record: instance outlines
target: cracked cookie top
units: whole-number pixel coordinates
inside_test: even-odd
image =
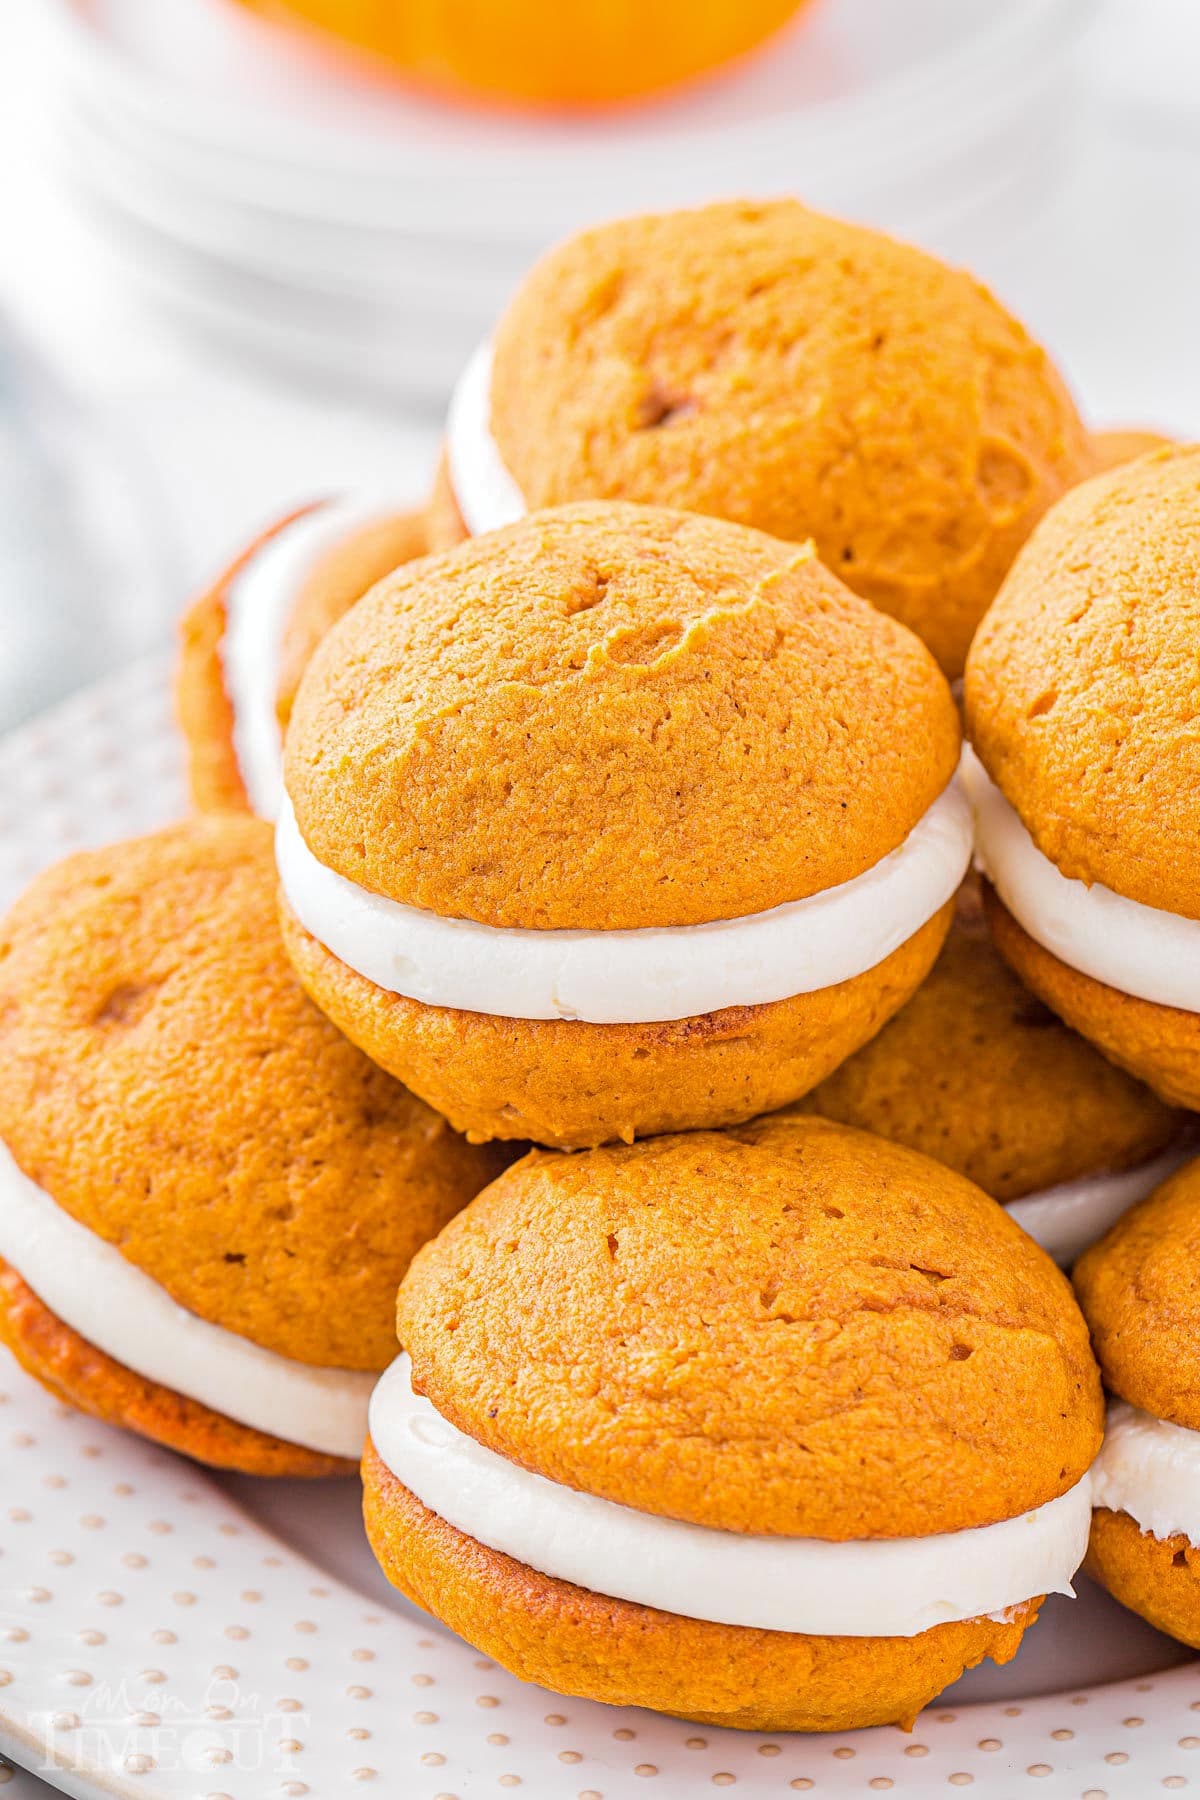
[[[307,999],[284,955],[277,921],[270,827],[242,815],[197,819],[144,838],[74,855],[39,876],[0,926],[0,1137],[24,1173],[69,1213],[158,1282],[181,1306],[282,1355],[318,1365],[382,1369],[393,1353],[394,1289],[414,1251],[506,1163],[505,1151],[469,1145],[437,1114],[352,1046]]]
[[[414,1384],[450,1422],[496,1452],[553,1480],[644,1511],[722,1529],[832,1539],[923,1535],[998,1522],[1053,1499],[1081,1478],[1100,1446],[1103,1402],[1085,1325],[1066,1279],[997,1204],[960,1176],[909,1150],[819,1118],[777,1116],[723,1132],[692,1132],[567,1156],[537,1150],[512,1167],[417,1256],[399,1291],[398,1333],[413,1362]]]
[[[390,576],[335,627],[316,653],[299,690],[286,745],[285,778],[301,833],[318,860],[359,886],[416,906],[497,926],[602,929],[687,925],[751,914],[857,877],[900,844],[953,775],[960,732],[951,693],[928,651],[903,627],[851,593],[817,561],[812,549],[701,516],[617,503],[590,503],[539,514]]]
[[[1092,448],[1069,394],[1051,359],[989,292],[969,275],[882,234],[783,201],[730,203],[621,220],[580,233],[550,252],[526,279],[496,330],[490,425],[502,456],[531,508],[591,498],[649,501],[724,517],[794,540],[815,539],[819,555],[848,585],[919,632],[951,678],[960,674],[972,633],[1021,543],[1050,503],[1093,470]]]

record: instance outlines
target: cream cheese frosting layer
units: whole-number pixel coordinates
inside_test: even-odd
[[[646,1023],[688,1018],[733,1006],[764,1004],[834,985],[875,967],[917,931],[956,891],[970,858],[970,808],[956,776],[899,847],[855,879],[799,901],[735,919],[691,926],[606,931],[505,929],[427,912],[367,891],[318,862],[304,842],[290,805],[285,803],[277,825],[276,854],[283,893],[300,923],[334,955],[378,987],[430,1005],[523,1019],[575,1019],[598,1023]]]
[[[964,756],[963,770],[975,815],[977,860],[1009,910],[1032,938],[1070,967],[1127,994],[1160,1005],[1200,1013],[1200,922],[1133,901],[1102,885],[1065,877],[1036,846],[1020,817],[971,751]]]
[[[278,1355],[179,1306],[158,1283],[68,1214],[21,1170],[6,1147],[0,1143],[0,1254],[56,1316],[98,1349],[136,1373],[257,1430],[319,1452],[358,1460],[365,1440],[369,1395],[375,1378],[371,1373],[309,1366]]]
[[[487,341],[473,353],[456,386],[447,415],[446,448],[450,480],[463,521],[474,536],[517,522],[529,511],[524,496],[504,462],[490,427],[492,345]]]
[[[1103,1234],[1135,1203],[1145,1198],[1177,1169],[1197,1155],[1197,1139],[1189,1136],[1152,1159],[1132,1169],[1087,1176],[1008,1202],[1005,1209],[1024,1230],[1061,1265],[1067,1266]]]
[[[1109,1404],[1105,1439],[1093,1471],[1093,1503],[1096,1507],[1127,1513],[1145,1531],[1160,1539],[1183,1534],[1192,1544],[1200,1544],[1200,1433],[1155,1417],[1118,1399]]]
[[[283,797],[281,739],[276,704],[284,630],[300,590],[321,557],[342,539],[387,513],[387,502],[356,497],[321,503],[288,522],[262,543],[225,591],[226,622],[221,647],[224,684],[233,714],[233,743],[239,770],[252,808],[259,817],[274,821]]]
[[[676,1614],[733,1626],[824,1635],[909,1637],[948,1621],[1001,1614],[1038,1594],[1073,1593],[1071,1581],[1086,1548],[1092,1508],[1087,1478],[1048,1504],[999,1524],[922,1538],[844,1542],[740,1534],[650,1515],[555,1483],[487,1449],[449,1423],[426,1399],[413,1393],[410,1360],[402,1354],[380,1379],[370,1403],[370,1436],[385,1466],[431,1511],[478,1542],[543,1573],[605,1595]]]

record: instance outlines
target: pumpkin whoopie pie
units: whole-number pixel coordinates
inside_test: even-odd
[[[1094,1515],[1086,1569],[1124,1605],[1193,1648],[1200,1648],[1200,1161],[1193,1161],[1127,1215],[1075,1266],[1075,1284],[1111,1400],[1105,1443],[1093,1474]]]
[[[1061,501],[1023,552],[978,633],[967,667],[965,695],[968,730],[977,758],[969,766],[980,859],[994,890],[985,900],[998,945],[1025,982],[1071,1026],[1172,1103],[1200,1109],[1200,731],[1197,720],[1200,625],[1200,447],[1161,450],[1085,483]]]
[[[315,647],[330,626],[383,575],[428,551],[429,541],[425,513],[388,511],[382,504],[353,498],[319,503],[288,514],[253,541],[188,609],[181,623],[181,648],[176,680],[177,711],[187,744],[190,783],[195,804],[202,810],[249,809],[273,821],[281,799],[281,742],[299,679]]]
[[[495,528],[531,509],[598,497],[648,501],[727,518],[791,540],[814,539],[821,559],[853,589],[918,632],[951,678],[959,676],[972,634],[1020,545],[1049,504],[1094,469],[1088,435],[1052,361],[992,295],[969,275],[878,232],[815,213],[792,200],[729,203],[622,220],[581,232],[536,265],[461,382],[447,421],[448,475],[456,510],[442,484],[437,509],[439,546],[459,519],[472,532]]]
[[[878,1134],[944,1162],[991,1194],[1060,1263],[1067,1264],[1194,1151],[1180,1115],[1098,1053],[1027,991],[999,956],[984,923],[977,880],[971,878],[960,891],[954,924],[931,975],[882,1031],[799,1104],[805,1109]]]
[[[544,513],[393,574],[329,633],[302,680],[286,742],[286,804],[276,834],[286,946],[309,993],[349,1037],[473,1138],[526,1138],[563,1148],[739,1120],[797,1099],[879,1028],[923,979],[940,947],[969,850],[969,816],[955,780],[960,726],[948,686],[914,635],[849,592],[802,547],[719,521],[658,509],[596,502]]]
[[[86,1411],[213,1464],[261,1474],[322,1474],[351,1468],[361,1450],[370,1382],[393,1354],[393,1290],[415,1250],[503,1166],[503,1156],[468,1145],[423,1104],[347,1043],[305,997],[280,947],[269,827],[233,814],[201,818],[142,839],[75,855],[38,877],[0,927],[0,1338],[47,1388]]]
[[[401,1354],[373,1393],[364,1472],[367,1531],[386,1575],[405,1593],[514,1673],[560,1691],[742,1728],[827,1730],[911,1719],[967,1666],[1012,1657],[1047,1592],[1067,1592],[1085,1547],[1091,1511],[1086,1472],[1100,1444],[1104,1405],[1085,1327],[1066,1280],[1036,1244],[972,1183],[913,1151],[824,1120],[796,1115],[566,1156],[537,1150],[509,1169],[416,1257],[398,1293]]]

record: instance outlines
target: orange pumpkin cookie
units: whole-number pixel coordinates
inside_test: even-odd
[[[994,948],[984,920],[977,883],[972,880],[961,889],[954,925],[930,976],[884,1030],[800,1103],[804,1109],[871,1131],[935,1158],[972,1180],[1008,1207],[1012,1216],[1060,1263],[1068,1264],[1130,1205],[1150,1192],[1188,1152],[1181,1138],[1181,1117],[1066,1027],[1020,983]]]
[[[1188,1645],[1200,1647],[1200,1328],[1200,1164],[1193,1161],[1126,1216],[1076,1265],[1075,1284],[1111,1400],[1108,1430],[1094,1478],[1095,1511],[1087,1569],[1129,1608]]]
[[[1200,736],[1196,730],[1196,644],[1200,637],[1200,448],[1161,450],[1083,484],[1057,505],[1021,555],[973,644],[966,677],[967,727],[978,758],[973,775],[980,857],[1000,899],[998,941],[1024,981],[1071,1025],[1173,1103],[1200,1108]]]
[[[181,648],[176,680],[177,711],[187,744],[189,776],[194,803],[201,810],[248,809],[273,820],[279,806],[281,739],[302,672],[324,632],[376,581],[396,567],[424,554],[430,546],[424,513],[390,513],[355,499],[317,504],[288,515],[256,539],[188,609],[181,623]]]
[[[598,503],[546,513],[395,574],[328,635],[303,678],[286,744],[287,806],[277,840],[287,947],[309,992],[351,1038],[473,1137],[533,1138],[566,1147],[736,1120],[799,1097],[878,1029],[920,982],[939,948],[968,848],[969,820],[955,784],[958,722],[946,684],[916,638],[840,586],[810,552],[725,523],[657,509]]]
[[[397,1328],[404,1351],[373,1394],[364,1475],[368,1532],[385,1571],[403,1590],[517,1674],[569,1693],[755,1729],[838,1729],[912,1718],[942,1687],[983,1656],[1011,1657],[1044,1592],[1066,1590],[1085,1545],[1091,1504],[1083,1478],[1101,1441],[1102,1405],[1097,1373],[1069,1286],[1042,1251],[969,1181],[906,1149],[818,1118],[795,1116],[567,1156],[535,1151],[512,1167],[417,1256],[399,1291]]]
[[[472,530],[488,529],[530,509],[595,497],[650,501],[727,518],[791,540],[814,539],[820,558],[852,588],[922,636],[950,678],[959,676],[972,635],[1021,544],[1049,505],[1094,469],[1089,438],[1053,362],[991,294],[970,276],[891,238],[779,199],[630,218],[583,232],[553,250],[529,275],[497,327],[491,359],[471,366],[451,412],[447,440],[458,507]]]
[[[372,1375],[390,1356],[393,1289],[415,1250],[504,1165],[501,1154],[470,1147],[435,1114],[347,1043],[303,995],[278,942],[270,830],[258,821],[229,815],[199,820],[129,843],[73,856],[37,879],[0,928],[0,1333],[22,1363],[64,1399],[209,1462],[264,1473],[322,1473],[355,1457]]]

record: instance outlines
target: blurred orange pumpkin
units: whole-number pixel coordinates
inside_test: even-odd
[[[788,21],[805,0],[240,0],[242,4],[265,17],[299,23],[355,48],[419,85],[523,105],[592,107],[637,97],[684,83],[751,50]]]

